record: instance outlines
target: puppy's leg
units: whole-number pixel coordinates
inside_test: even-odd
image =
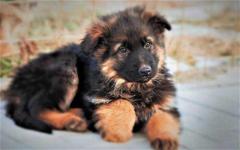
[[[83,109],[77,108],[70,108],[68,111],[68,112],[78,116],[82,118],[84,118],[84,114],[82,110]]]
[[[55,99],[55,101],[51,100],[47,97],[42,94],[40,94],[40,95],[34,98],[28,103],[29,107],[29,111],[31,116],[51,126],[52,128],[62,130],[67,130],[81,132],[85,131],[87,128],[87,123],[84,118],[83,112],[79,109],[75,108],[74,109],[70,109],[69,110],[68,105],[69,104],[64,101],[60,101]],[[49,105],[49,101],[50,103],[51,101],[56,104],[54,105]],[[57,105],[60,105],[58,107],[56,105]]]
[[[65,112],[63,113],[58,111],[52,110],[44,110],[46,111],[42,111],[39,115],[39,119],[44,122],[52,126],[53,128],[61,130],[67,130],[81,132],[86,131],[87,127],[87,125],[86,121],[77,114],[76,113],[76,112],[71,111]]]
[[[60,71],[67,77],[57,76],[56,76],[52,82],[52,86],[50,91],[51,95],[51,96],[58,104],[58,106],[61,111],[45,109],[39,111],[38,116],[39,119],[51,125],[53,128],[58,129],[63,129],[80,132],[85,131],[87,128],[87,124],[85,120],[84,118],[83,120],[83,114],[80,109],[72,109],[68,110],[70,105],[71,104],[73,99],[76,94],[78,87],[78,83],[79,81],[77,71],[75,67],[76,66],[65,66],[65,68],[64,69],[60,67]],[[62,93],[65,93],[61,96],[58,96]],[[63,83],[60,86],[59,83]],[[50,98],[45,98],[48,99]]]
[[[158,110],[149,120],[146,125],[145,131],[149,140],[150,141],[153,148],[159,150],[176,150],[178,149],[179,141],[178,141],[180,129],[180,124],[178,118],[172,112]]]
[[[106,140],[112,142],[124,142],[128,140],[132,137],[132,130],[136,120],[136,116],[133,105],[129,102],[126,100],[120,99],[107,104],[105,104],[99,107],[96,111],[96,116],[98,120],[95,126],[100,132],[101,136]]]

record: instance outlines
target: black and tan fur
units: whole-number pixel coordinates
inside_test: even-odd
[[[79,45],[75,44],[69,45],[59,49],[55,52],[43,55],[20,68],[7,91],[5,97],[9,100],[8,107],[8,114],[20,126],[46,132],[51,132],[51,129],[64,129],[76,131],[84,131],[87,127],[91,130],[95,130],[99,132],[105,140],[113,142],[124,142],[130,139],[133,131],[144,131],[155,149],[167,149],[169,150],[178,148],[179,121],[179,114],[176,108],[170,107],[175,94],[175,88],[164,62],[164,31],[172,29],[170,23],[162,16],[155,12],[149,11],[141,7],[134,7],[123,11],[102,17],[89,28],[83,40]],[[83,113],[77,113],[71,109],[77,109]]]

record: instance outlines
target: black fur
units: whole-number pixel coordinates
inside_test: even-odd
[[[67,91],[67,87],[71,84],[72,74],[77,73],[79,80],[78,89],[74,99],[70,107],[82,108],[85,116],[89,124],[89,128],[94,130],[95,117],[94,112],[99,105],[104,105],[104,103],[113,101],[120,98],[127,99],[134,105],[138,120],[136,124],[135,130],[141,129],[149,118],[154,112],[152,105],[161,103],[166,97],[174,97],[176,90],[167,69],[164,63],[161,67],[157,67],[161,60],[156,54],[156,46],[160,46],[164,50],[163,34],[165,29],[171,30],[170,25],[164,17],[158,15],[150,16],[144,14],[144,8],[135,7],[118,13],[100,18],[101,25],[97,25],[103,33],[94,38],[92,34],[88,32],[80,45],[74,44],[68,45],[57,50],[49,54],[42,55],[28,64],[20,68],[5,94],[5,98],[9,101],[7,108],[7,114],[19,125],[23,127],[45,132],[50,133],[52,128],[42,121],[37,119],[37,115],[45,109],[56,109],[60,111],[66,111],[59,107],[59,103],[63,100]],[[124,79],[125,83],[116,85],[116,78],[109,78],[101,71],[103,63],[112,58],[116,63],[112,68],[120,78]],[[144,78],[137,73],[142,63],[149,65],[152,69],[151,75]],[[144,47],[148,41],[146,36],[152,36],[154,40],[149,48]],[[105,51],[97,58],[95,54],[101,49]],[[109,101],[98,101],[94,99],[100,97]],[[115,50],[113,50],[119,42],[122,47]],[[115,38],[123,36],[127,38],[123,40],[119,40]],[[132,83],[131,88],[127,87],[126,83]],[[142,31],[147,31],[146,35],[142,36]],[[110,20],[115,18],[114,22],[109,23]],[[153,84],[146,84],[149,80]],[[125,50],[121,49],[124,46]]]
[[[76,71],[77,57],[76,52],[80,53],[79,52],[79,46],[73,44],[59,49],[55,52],[48,54],[44,54],[39,57],[23,67],[19,68],[13,80],[8,89],[5,93],[5,97],[8,101],[7,110],[7,116],[12,117],[16,124],[26,128],[34,129],[45,132],[50,133],[51,131],[51,127],[43,122],[37,119],[37,115],[43,110],[47,108],[52,109],[57,109],[60,111],[64,111],[59,107],[59,103],[64,99],[66,93],[66,89],[71,83],[72,78],[72,74]]]

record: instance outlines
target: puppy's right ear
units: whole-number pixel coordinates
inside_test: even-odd
[[[92,38],[91,39],[95,41],[99,39],[99,38],[103,38],[104,36],[104,32],[106,31],[107,27],[107,26],[104,22],[100,21],[98,21],[94,23],[87,31],[88,35]]]
[[[83,51],[88,52],[86,53],[91,53],[95,51],[97,49],[98,45],[102,44],[104,40],[104,35],[106,30],[107,32],[107,26],[104,22],[100,21],[95,22],[89,29],[88,27],[87,33],[83,40],[81,44],[82,46]]]

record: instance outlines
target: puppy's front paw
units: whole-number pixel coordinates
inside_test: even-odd
[[[132,104],[125,100],[118,100],[105,105],[103,105],[96,111],[95,115],[97,122],[95,125],[96,129],[98,129],[102,137],[107,141],[119,143],[128,141],[132,136],[132,131],[136,118],[136,116]]]
[[[156,150],[176,150],[178,149],[178,145],[179,145],[177,140],[175,139],[156,139],[151,142],[151,146]]]
[[[128,141],[132,136],[132,133],[127,131],[122,130],[121,132],[119,129],[119,132],[113,131],[106,131],[102,130],[101,133],[102,138],[107,141],[111,142],[120,143]]]
[[[110,142],[120,143],[128,141],[132,136],[132,131],[126,128],[125,123],[117,123],[117,120],[111,120],[110,122],[109,118],[103,118],[97,122],[95,126],[99,131],[103,139]]]
[[[166,112],[156,112],[149,120],[146,126],[145,130],[148,138],[153,148],[157,150],[177,150],[178,148],[179,142],[179,121],[172,116],[173,115]]]

